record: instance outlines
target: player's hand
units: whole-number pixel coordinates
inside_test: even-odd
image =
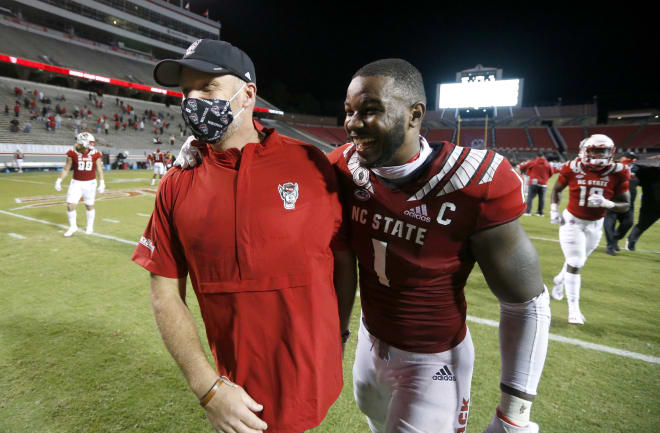
[[[550,223],[558,225],[563,224],[563,219],[559,211],[555,211],[551,210],[550,215]]]
[[[62,181],[62,179],[60,178],[58,178],[55,183],[55,185],[54,187],[56,191],[61,191],[62,189],[61,185]]]
[[[610,209],[614,207],[615,203],[609,200],[604,198],[601,194],[593,194],[588,197],[588,207],[593,208],[603,208]]]
[[[539,433],[539,428],[537,424],[531,421],[527,426],[523,427],[517,427],[501,419],[496,415],[494,415],[493,419],[483,432],[484,433]]]
[[[218,389],[216,393],[205,407],[207,416],[216,431],[222,433],[260,433],[267,429],[267,424],[254,413],[263,411],[263,406],[252,399],[243,388],[237,385],[228,383],[224,383]]]
[[[104,192],[106,187],[104,181],[105,180],[101,180],[97,189],[97,190],[99,193],[103,193]]]
[[[182,146],[178,155],[174,162],[174,166],[178,166],[184,169],[192,168],[201,163],[202,159],[202,155],[198,148],[191,144],[195,140],[194,136],[189,136],[186,140]]]

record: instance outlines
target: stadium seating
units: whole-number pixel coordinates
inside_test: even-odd
[[[533,144],[535,148],[544,149],[557,149],[557,148],[553,140],[547,127],[532,127],[528,128]]]
[[[444,128],[442,129],[430,129],[426,136],[426,140],[430,143],[445,141],[451,141],[454,133],[453,129]]]
[[[588,136],[588,132],[587,128],[580,126],[574,127],[561,127],[557,128],[566,145],[566,151],[573,153],[577,153],[579,148],[579,144],[582,140]]]
[[[621,125],[619,126],[597,126],[588,127],[589,135],[598,134],[602,134],[606,135],[612,139],[617,147],[621,147],[625,145],[627,140],[637,131],[640,129],[640,125]]]
[[[302,125],[295,125],[295,128],[299,129],[317,138],[325,143],[331,144],[335,146],[338,146],[346,143],[346,135],[343,128],[322,126]]]
[[[496,146],[498,148],[515,148],[513,149],[524,148],[526,149],[531,147],[525,132],[524,128],[495,128]]]
[[[634,149],[649,148],[660,148],[660,124],[648,124],[640,131],[635,133],[635,135],[627,142],[625,147]]]

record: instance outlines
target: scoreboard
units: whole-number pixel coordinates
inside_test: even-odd
[[[522,101],[523,79],[501,79],[502,69],[486,68],[478,64],[475,68],[462,71],[457,74],[457,83],[442,83],[437,85],[437,92],[438,110],[451,108],[458,109],[472,109],[502,107],[519,107]]]

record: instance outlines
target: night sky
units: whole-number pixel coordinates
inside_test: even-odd
[[[616,8],[606,9],[602,1],[591,8],[578,9],[549,2],[539,6],[498,6],[496,1],[485,7],[464,1],[431,3],[402,1],[386,7],[386,2],[305,2],[230,0],[217,1],[191,0],[191,10],[200,13],[209,8],[211,18],[222,22],[222,38],[245,50],[255,62],[259,94],[285,109],[305,108],[318,114],[341,114],[346,88],[353,73],[361,66],[371,61],[388,57],[404,58],[420,69],[425,81],[429,109],[435,106],[436,83],[454,82],[456,72],[479,65],[504,69],[503,78],[525,78],[523,105],[552,105],[561,97],[563,104],[588,103],[597,95],[599,103],[612,109],[660,107],[660,86],[651,59],[657,57],[657,36],[652,37],[659,27],[655,14],[636,5],[634,10],[623,6],[641,4],[634,2],[623,3]]]

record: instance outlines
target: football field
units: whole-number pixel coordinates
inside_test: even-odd
[[[70,238],[62,237],[66,227],[65,192],[54,191],[55,172],[0,174],[0,402],[0,433],[93,432],[213,432],[197,401],[160,339],[151,311],[148,272],[129,260],[152,212],[156,188],[150,186],[151,172],[140,170],[105,172],[107,191],[97,197],[95,235],[86,235],[81,231]],[[531,415],[545,433],[660,432],[660,223],[643,234],[634,253],[623,249],[615,258],[605,254],[605,235],[582,271],[581,307],[587,321],[584,326],[567,325],[567,302],[551,300],[552,320],[546,365]],[[476,350],[468,431],[481,433],[492,417],[499,398],[500,368],[497,323],[500,308],[476,266],[466,286],[470,330]],[[370,432],[353,400],[351,372],[356,340],[351,338],[344,361],[344,390],[324,421],[314,432],[343,433]],[[545,283],[549,289],[564,260],[557,239],[557,227],[549,224],[549,192],[545,217],[522,217],[522,223],[538,251]],[[197,302],[191,287],[186,301],[198,323],[203,346],[207,345]],[[350,328],[357,334],[360,305],[357,297]],[[77,207],[79,228],[85,229],[85,210],[82,203]],[[564,206],[569,194],[563,193]]]

